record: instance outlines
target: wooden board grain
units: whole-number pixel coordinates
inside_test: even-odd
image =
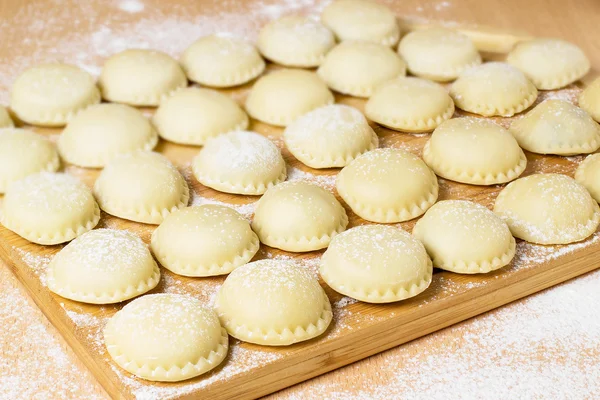
[[[0,256],[5,259],[36,302],[113,398],[190,398],[207,397],[218,399],[253,398],[272,392],[424,335],[597,268],[600,257],[600,237],[597,233],[582,243],[566,246],[539,246],[519,242],[516,259],[506,268],[484,276],[468,276],[436,271],[431,287],[419,296],[399,303],[378,305],[355,302],[336,293],[324,286],[334,306],[334,321],[324,336],[286,348],[270,348],[247,344],[232,339],[230,354],[221,367],[205,375],[185,382],[165,384],[147,382],[136,378],[118,368],[106,353],[102,342],[101,329],[105,323],[121,306],[93,306],[70,301],[50,293],[44,285],[44,270],[48,261],[62,246],[42,246],[31,244],[2,227],[0,231]],[[199,149],[161,141],[157,149],[171,159],[180,169],[195,192],[191,203],[223,202],[249,215],[257,197],[227,195],[202,186],[191,176],[189,162]],[[177,276],[162,268],[163,276],[159,285],[153,292],[175,292],[192,294],[208,304],[223,278],[196,279]],[[460,198],[476,201],[489,207],[502,186],[479,187],[455,183],[440,179],[440,199]],[[481,49],[493,53],[486,56],[496,58],[523,36],[466,27],[464,31],[478,40]],[[569,158],[528,154],[528,165],[525,175],[537,172],[557,172],[571,175],[583,156]],[[303,166],[283,148],[283,154],[289,166],[290,179],[306,179],[331,189],[338,169],[319,171]],[[419,155],[429,136],[396,133],[374,125],[384,147],[402,147]],[[307,268],[316,269],[321,252],[293,254],[262,246],[256,258],[293,258]],[[99,227],[106,227],[131,230],[148,242],[154,227],[122,220],[103,213]],[[281,146],[281,129],[252,121],[251,128],[265,135]],[[581,89],[577,84],[557,92],[543,92],[538,102],[550,96],[574,100]],[[63,169],[92,185],[99,172],[66,165]],[[224,91],[242,103],[252,84],[237,89]],[[338,95],[337,101],[363,109],[365,101]],[[351,227],[366,223],[348,209]],[[54,140],[60,133],[56,130],[39,130]],[[410,232],[415,221],[397,224]],[[506,126],[510,119],[496,118],[497,122]]]

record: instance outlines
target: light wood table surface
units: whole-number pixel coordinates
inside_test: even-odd
[[[589,305],[600,308],[600,291],[590,290],[590,285],[600,285],[600,273],[595,272],[572,282],[520,301],[418,340],[298,385],[271,396],[278,399],[330,398],[334,399],[405,398],[594,398],[600,389],[600,359],[597,342],[590,347],[576,337],[581,334],[597,340],[600,329],[585,322],[595,316]],[[244,10],[259,23],[291,10],[300,12],[314,5],[311,1],[206,1],[116,0],[112,1],[0,0],[0,101],[6,105],[8,89],[15,75],[30,64],[55,59],[82,64],[94,73],[107,50],[102,48],[110,38],[111,49],[127,46],[128,42],[116,43],[112,26],[122,29],[129,24],[139,30],[131,33],[131,40],[146,42],[149,47],[184,48],[194,37],[187,38],[186,43],[170,43],[160,29],[181,29],[196,32],[186,21],[187,17],[201,14],[218,16],[234,23],[233,10]],[[105,398],[105,393],[34,304],[5,265],[0,265],[0,398],[24,399]],[[427,1],[403,0],[396,2],[388,2],[399,15],[491,26],[501,29],[520,30],[536,36],[557,37],[572,41],[584,49],[596,69],[600,68],[600,0],[563,1],[559,0],[471,0]],[[516,326],[512,331],[514,342],[506,344],[507,338],[483,337],[496,329],[505,329],[504,324],[524,324],[522,333]],[[484,360],[497,356],[502,352],[494,366],[501,372],[500,381],[472,378],[491,375],[477,370],[491,368]],[[568,330],[562,325],[571,313],[575,313],[571,340],[561,336]],[[536,333],[544,340],[531,347],[525,336]],[[540,318],[539,331],[527,329],[527,320]],[[462,391],[456,372],[471,378],[462,383],[468,391]],[[502,381],[506,371],[522,374],[509,381]],[[454,382],[446,382],[447,392],[442,391],[445,375]],[[549,308],[548,315],[537,312],[547,304]],[[558,367],[549,374],[547,366]],[[207,17],[207,33],[212,28]],[[92,56],[84,55],[85,51],[95,52]],[[455,371],[448,370],[454,361]]]

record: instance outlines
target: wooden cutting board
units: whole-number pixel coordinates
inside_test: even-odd
[[[61,333],[113,398],[201,398],[228,399],[257,397],[280,389],[414,339],[597,268],[600,258],[600,236],[598,232],[583,242],[564,246],[542,246],[518,241],[516,257],[510,265],[494,273],[480,276],[471,276],[435,271],[431,287],[419,296],[399,303],[379,305],[361,303],[335,293],[323,284],[333,306],[334,318],[332,325],[323,336],[307,342],[284,348],[268,348],[230,340],[230,352],[223,364],[208,374],[180,383],[152,383],[136,378],[117,367],[106,353],[101,333],[104,324],[121,306],[93,306],[67,300],[53,294],[45,287],[44,270],[51,257],[63,246],[41,246],[30,243],[0,226],[0,254],[30,293],[37,304]],[[202,186],[191,176],[190,161],[199,149],[160,141],[157,150],[171,159],[183,173],[194,192],[191,204],[215,203],[228,204],[250,218],[257,197],[223,194]],[[188,293],[209,304],[223,278],[185,278],[161,269],[163,275],[160,284],[153,292]],[[469,199],[491,207],[502,186],[480,187],[460,184],[440,179],[440,199]],[[486,30],[464,28],[489,59],[499,59],[521,36]],[[529,163],[524,175],[539,172],[557,172],[571,176],[583,156],[571,157],[542,156],[526,153]],[[334,190],[336,170],[314,170],[304,166],[283,149],[290,180],[306,180]],[[404,148],[420,156],[428,134],[413,135],[400,133],[374,126],[381,139],[381,146]],[[255,259],[268,258],[292,258],[316,273],[322,252],[294,254],[262,246]],[[103,213],[98,227],[125,229],[138,233],[147,243],[155,226],[125,221]],[[547,98],[560,98],[575,102],[578,94],[585,83],[579,83],[559,91],[542,92],[536,104]],[[281,130],[252,120],[251,128],[267,136],[282,148]],[[67,165],[62,168],[92,186],[99,172]],[[241,88],[224,91],[243,103],[251,84]],[[364,100],[337,95],[337,101],[363,109]],[[350,219],[350,227],[366,223],[347,208]],[[55,140],[60,130],[35,129]],[[397,225],[411,232],[415,220]],[[404,25],[412,29],[422,28],[422,24],[404,21]],[[511,119],[495,118],[497,122],[507,127]],[[584,81],[588,83],[595,74],[590,74]]]

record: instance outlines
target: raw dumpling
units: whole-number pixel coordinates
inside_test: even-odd
[[[597,78],[593,83],[588,86],[581,94],[579,98],[579,106],[584,110],[591,115],[592,118],[598,122],[600,122],[600,78]]]
[[[575,173],[575,179],[588,190],[594,199],[598,202],[600,202],[600,154],[591,154],[584,161],[580,163]]]
[[[14,127],[14,123],[5,107],[1,106],[0,107],[0,128],[7,128]]]
[[[346,165],[360,154],[378,147],[378,137],[360,111],[350,106],[336,104],[321,107],[300,117],[286,128],[283,135],[284,141],[289,151],[299,160],[306,165],[313,168],[323,168],[342,167]]]

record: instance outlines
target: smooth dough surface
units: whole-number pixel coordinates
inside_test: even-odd
[[[45,171],[50,172],[54,172],[59,168],[60,164],[58,153],[52,143],[45,137],[25,129],[13,128],[4,128],[0,130],[0,193],[5,193],[11,183],[32,174]]]
[[[421,215],[436,202],[438,195],[438,184],[436,176],[420,158],[404,150],[389,148],[373,150],[358,157],[343,169],[337,176],[336,187],[339,194],[342,198],[358,216],[369,221],[383,223],[392,223],[406,221],[417,217]]]
[[[573,44],[562,40],[554,39],[540,38],[517,43],[507,57],[507,62],[521,70],[535,85],[538,89],[545,90],[558,89],[576,81],[585,76],[590,69],[590,62],[581,49]]]
[[[288,15],[272,21],[263,27],[259,34],[257,45],[263,56],[273,62],[282,65],[292,67],[315,67],[320,65],[328,51],[335,46],[335,38],[332,32],[318,21],[310,17],[295,15]]]
[[[45,245],[52,245],[67,242],[94,228],[100,219],[100,211],[90,189],[76,178],[63,173],[41,172],[26,177],[11,184],[4,197],[2,213],[2,225],[24,238],[34,243]]]
[[[322,168],[343,167],[359,155],[378,147],[379,139],[362,113],[353,107],[339,104],[320,107],[300,117],[286,128],[283,135],[285,145],[292,154],[305,165],[314,168]]]
[[[383,5],[369,0],[335,0],[324,9],[321,18],[322,23],[332,30],[340,41],[355,40],[373,42],[387,46],[393,46],[397,43],[400,36],[400,29],[396,17],[390,9]]]
[[[246,109],[250,116],[260,121],[277,126],[286,126],[300,116],[314,109],[334,102],[334,96],[323,81],[313,72],[295,69],[282,69],[270,73],[260,78],[253,87],[246,101]]]
[[[7,128],[14,127],[14,123],[11,118],[6,108],[2,106],[0,106],[0,128]]]
[[[473,113],[485,116],[500,116],[509,117],[526,109],[536,101],[538,92],[533,83],[519,70],[509,64],[498,62],[490,62],[465,70],[452,85],[450,89],[450,94],[458,108]]]
[[[217,205],[203,205],[179,209],[168,216],[164,220],[152,234],[151,247],[153,253],[162,266],[179,275],[192,276],[209,276],[226,274],[238,267],[250,261],[259,249],[259,241],[257,236],[251,229],[249,222],[234,210],[228,207]]]
[[[456,79],[462,72],[471,67],[481,64],[481,56],[470,38],[462,33],[446,28],[431,28],[412,31],[402,38],[398,48],[398,52],[406,63],[409,71],[414,75],[435,81],[446,82]]]
[[[584,186],[596,201],[600,203],[600,154],[593,154],[586,157],[586,159],[580,163],[575,173],[575,178],[580,184]]]
[[[165,157],[157,153],[151,152],[139,151],[120,155],[111,160],[97,178],[94,187],[94,194],[102,210],[112,215],[133,221],[151,224],[160,224],[167,215],[179,208],[186,206],[190,197],[188,185],[175,166]]]
[[[433,266],[439,268],[453,272],[469,274],[478,273],[486,273],[503,267],[509,264],[515,254],[516,243],[506,223],[494,213],[482,205],[470,201],[458,200],[447,200],[439,202],[432,206],[416,224],[413,229],[413,235],[422,242],[433,261]]]
[[[257,234],[261,242],[268,246],[294,252],[303,252],[317,250],[327,247],[334,236],[345,230],[348,224],[348,218],[344,209],[333,194],[317,185],[298,181],[294,182],[284,182],[268,190],[258,202],[255,211],[252,227]]]
[[[195,177],[204,185],[226,193],[257,195],[262,194],[271,187],[285,181],[287,174],[286,165],[279,149],[272,141],[257,133],[249,131],[235,131],[215,137],[209,140],[194,159],[192,163],[192,169]]]
[[[340,43],[327,54],[317,73],[330,88],[341,93],[357,97],[370,97],[377,86],[389,80],[406,74],[406,65],[398,55],[388,47],[375,43],[350,41]]]
[[[592,153],[600,147],[600,127],[590,116],[586,111],[564,100],[552,99],[542,102],[521,118],[513,121],[509,129],[523,149],[536,153],[543,154],[571,155]]]
[[[111,56],[104,64],[99,80],[99,85],[104,99],[111,102],[115,102],[138,106],[158,106],[161,100],[173,93],[177,89],[187,86],[187,79],[178,62],[166,54],[155,50],[137,49],[129,49]]]
[[[571,178],[560,174],[534,174],[510,183],[499,193],[495,203],[494,210],[508,225],[513,235],[526,241],[541,244],[565,244],[580,241],[585,239],[595,232],[600,220],[600,210],[598,205],[583,186]]]
[[[163,139],[176,143],[192,145],[204,145],[208,139],[227,132],[246,129],[249,124],[248,116],[234,100],[223,94],[214,90],[189,87],[178,91],[171,96],[162,101],[152,119],[154,125]]]
[[[437,175],[447,179],[459,182],[477,185],[491,185],[508,182],[517,178],[526,168],[527,160],[525,155],[512,135],[505,129],[491,121],[484,119],[468,117],[462,117],[449,120],[441,124],[433,133],[423,149],[423,158],[427,164]]]
[[[174,382],[189,379],[202,374],[218,366],[227,356],[229,342],[227,332],[221,325],[215,312],[190,296],[175,294],[154,294],[141,297],[129,303],[109,320],[103,331],[104,339],[109,355],[120,367],[141,378],[152,381]]]
[[[128,153],[138,150],[152,150],[158,142],[158,137],[157,133],[149,121],[141,112],[134,108],[123,104],[108,104],[104,103],[92,106],[81,112],[68,123],[58,140],[58,149],[63,159],[72,164],[83,167],[98,168],[102,167],[118,154]]]
[[[56,63],[38,65],[26,70],[15,80],[10,93],[10,105],[12,110],[19,119],[31,125],[50,126],[63,126],[75,115],[81,110],[93,104],[99,103],[101,99],[99,90],[92,76],[78,67],[66,64]]]
[[[600,78],[596,78],[588,87],[586,87],[580,95],[579,100],[579,106],[588,113],[592,116],[592,118],[598,122],[600,122]]]
[[[444,121],[452,117],[454,113],[454,102],[442,86],[427,80],[411,77],[402,77],[384,83],[377,88],[365,105],[365,113],[372,120],[382,125],[395,130],[410,132],[424,132],[433,130]]]
[[[237,86],[248,82],[259,76],[265,70],[265,62],[252,44],[242,39],[228,34],[220,33],[203,37],[192,44],[183,54],[181,58],[181,64],[188,78],[192,81],[211,87],[228,87]]]
[[[422,244],[408,233],[399,228],[382,225],[364,225],[349,229],[335,237],[323,255],[320,267],[320,274],[324,281],[337,292],[367,303],[386,303],[398,301],[415,296],[424,291],[431,284],[433,269],[432,264]]]
[[[315,277],[308,269],[298,266],[291,261],[277,260],[260,260],[237,268],[226,278],[218,293],[215,308],[221,321],[231,336],[243,341],[263,345],[278,346],[289,345],[319,336],[326,330],[332,319],[331,305],[327,296]]]
[[[125,230],[97,229],[85,233],[68,244],[54,256],[47,269],[47,285],[52,292],[69,299],[86,303],[97,304],[107,304],[116,303],[127,300],[147,292],[154,288],[160,280],[160,271],[149,250],[142,240],[137,236]]]

